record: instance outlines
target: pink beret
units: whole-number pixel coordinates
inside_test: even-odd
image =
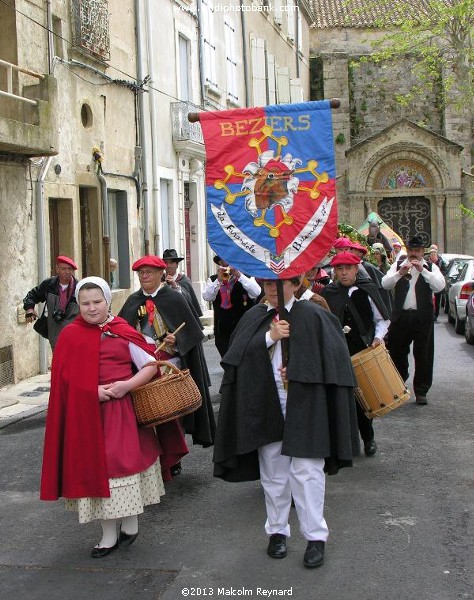
[[[143,267],[150,267],[160,269],[166,269],[167,265],[160,257],[152,255],[148,255],[141,258],[134,262],[132,266],[132,270],[137,271]]]
[[[350,248],[352,245],[352,241],[345,237],[339,237],[334,241],[333,246],[333,247],[337,249],[346,248]]]
[[[361,259],[351,252],[345,251],[335,255],[331,260],[330,264],[331,266],[344,265],[360,264]]]
[[[361,252],[365,255],[367,252],[368,251],[366,247],[357,242],[351,242],[350,247],[352,249],[353,249],[357,250]]]
[[[66,256],[62,255],[61,255],[56,258],[56,264],[62,263],[66,264],[71,267],[75,270],[77,270],[77,266],[74,261],[70,258]]]

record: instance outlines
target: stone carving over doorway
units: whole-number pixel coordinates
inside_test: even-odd
[[[379,171],[374,181],[373,189],[382,189],[433,188],[433,177],[425,166],[415,161],[402,159],[390,162]]]
[[[421,236],[426,248],[431,244],[431,206],[428,198],[420,196],[412,196],[394,197],[390,196],[383,199],[379,202],[377,212],[384,221],[405,240],[416,234]]]

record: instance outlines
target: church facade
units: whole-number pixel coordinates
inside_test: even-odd
[[[473,116],[467,109],[458,110],[442,92],[442,86],[435,87],[409,105],[403,106],[396,102],[396,96],[405,92],[412,86],[415,77],[410,59],[401,60],[396,64],[358,62],[360,58],[371,54],[370,41],[384,34],[370,24],[377,16],[351,12],[348,3],[338,0],[313,0],[312,6],[317,17],[313,28],[311,41],[313,97],[339,98],[342,106],[333,113],[340,220],[359,227],[370,212],[375,212],[405,239],[415,234],[421,235],[427,247],[435,242],[443,252],[474,254],[474,221],[462,214],[461,205],[471,208],[474,189],[472,172]]]

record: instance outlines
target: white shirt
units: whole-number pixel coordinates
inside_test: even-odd
[[[409,281],[409,289],[402,308],[404,310],[417,309],[415,287],[419,277],[422,276],[429,285],[432,291],[436,293],[442,291],[446,284],[444,277],[439,269],[436,265],[432,264],[432,270],[430,271],[424,267],[420,273],[415,267],[410,270],[411,278]],[[394,262],[387,273],[382,279],[382,284],[383,288],[389,290],[394,288],[396,284],[402,277],[397,269],[397,263]],[[401,263],[400,268],[409,262],[408,258],[404,258],[406,259]],[[429,264],[423,260],[423,266]]]
[[[261,293],[261,289],[254,277],[248,277],[242,273],[241,273],[238,280],[247,292],[251,299],[256,299]],[[203,301],[210,302],[214,301],[222,284],[217,277],[214,282],[209,277],[202,293]]]
[[[280,369],[282,366],[282,360],[281,339],[276,342],[270,337],[270,330],[266,334],[266,342],[267,348],[275,347],[271,359],[272,368],[275,381],[282,411],[284,418],[286,415],[286,404],[287,392],[282,381]],[[293,305],[296,300],[297,299],[293,296],[285,306],[286,309],[289,313]],[[276,308],[268,304],[268,309],[269,311]]]

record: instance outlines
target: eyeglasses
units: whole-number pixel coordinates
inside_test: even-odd
[[[155,270],[141,270],[137,271],[138,276],[140,277],[147,276],[151,276],[158,273],[159,270],[157,269],[153,269]]]

